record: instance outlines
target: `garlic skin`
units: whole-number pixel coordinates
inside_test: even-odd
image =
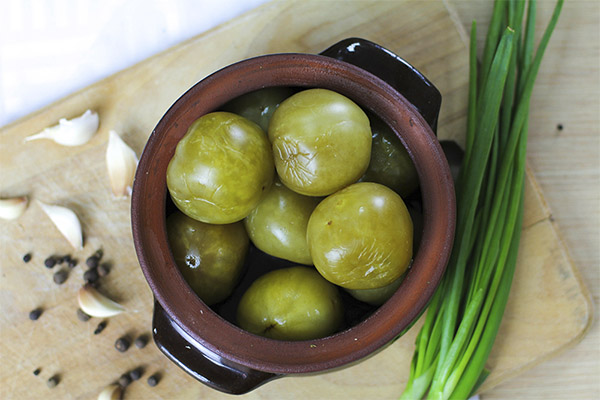
[[[111,384],[103,389],[100,393],[97,399],[100,400],[119,400],[121,397],[122,391],[119,385],[115,384]]]
[[[89,285],[85,285],[78,291],[78,302],[81,309],[83,311],[87,314],[93,317],[110,317],[121,313],[126,310],[124,307],[110,299]]]
[[[71,210],[65,207],[53,205],[49,205],[42,202],[38,201],[41,207],[57,228],[69,242],[75,250],[79,250],[83,248],[83,236],[80,222],[76,214]]]
[[[121,138],[114,130],[109,131],[109,138],[106,153],[106,163],[112,191],[115,197],[123,197],[131,194],[133,182],[138,162],[136,154]]]
[[[26,137],[25,142],[40,139],[49,139],[54,141],[59,144],[66,146],[79,146],[89,141],[98,130],[99,122],[98,113],[88,110],[84,114],[70,120],[63,118],[60,119],[58,124],[47,128],[36,134]]]
[[[23,214],[26,209],[28,205],[28,197],[24,196],[12,198],[0,199],[0,218],[7,220],[11,220],[15,219],[19,217]]]

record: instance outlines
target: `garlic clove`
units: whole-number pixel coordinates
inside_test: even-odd
[[[119,400],[121,397],[122,391],[120,386],[116,384],[111,384],[103,389],[100,393],[98,397],[98,400]]]
[[[84,114],[70,120],[63,118],[60,119],[58,124],[47,128],[37,134],[26,137],[24,141],[29,141],[41,139],[49,139],[54,141],[59,144],[66,146],[77,146],[88,142],[97,131],[99,124],[99,118],[97,113],[88,109]]]
[[[89,285],[85,285],[78,291],[78,302],[81,309],[83,311],[87,314],[93,317],[110,317],[121,313],[126,310],[124,307],[110,299]]]
[[[83,238],[81,224],[76,214],[71,210],[65,207],[53,205],[49,205],[42,202],[38,201],[42,209],[58,229],[74,248],[74,249],[79,250],[83,248]]]
[[[4,219],[9,220],[15,219],[22,215],[27,207],[28,203],[28,197],[24,196],[12,198],[0,199],[0,218]]]
[[[113,194],[117,197],[121,197],[131,194],[132,186],[138,162],[138,159],[135,153],[121,138],[114,130],[109,131],[109,137],[106,155],[106,163],[109,177]]]

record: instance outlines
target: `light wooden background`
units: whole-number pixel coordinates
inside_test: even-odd
[[[108,128],[115,128],[140,154],[148,134],[164,110],[191,84],[221,66],[248,56],[275,51],[319,51],[339,39],[354,35],[374,39],[412,61],[442,89],[445,101],[440,120],[440,136],[459,137],[464,127],[465,73],[465,47],[455,25],[469,26],[474,17],[484,33],[493,2],[486,0],[461,1],[457,0],[423,1],[399,0],[391,1],[280,1],[269,4],[226,25],[102,82],[0,130],[0,163],[2,196],[23,191],[37,198],[70,206],[81,215],[87,235],[85,250],[77,254],[80,260],[102,245],[115,269],[105,279],[105,286],[117,300],[123,301],[131,312],[110,320],[106,331],[97,337],[91,334],[98,320],[82,325],[72,314],[77,305],[73,295],[81,281],[81,266],[76,269],[60,291],[51,282],[51,273],[40,266],[45,255],[70,249],[33,203],[18,224],[2,225],[1,323],[0,398],[95,398],[101,386],[142,362],[148,374],[160,370],[166,377],[153,391],[142,382],[131,385],[125,398],[230,398],[199,386],[150,346],[121,355],[111,348],[115,339],[124,332],[133,335],[149,330],[151,295],[136,264],[130,237],[127,201],[110,200],[102,157]],[[525,248],[521,282],[516,282],[510,315],[504,327],[507,334],[491,360],[502,372],[488,382],[483,398],[599,398],[600,331],[596,322],[588,325],[587,292],[572,271],[573,264],[598,305],[600,256],[599,173],[600,80],[599,49],[600,3],[572,0],[568,1],[544,61],[532,101],[529,155],[530,168],[544,195],[538,198],[535,185],[529,187],[529,203],[536,213],[528,216],[532,229]],[[270,383],[245,398],[397,398],[409,364],[402,358],[411,354],[410,336],[364,362],[342,371],[304,378],[288,378]],[[85,106],[95,108],[103,115],[101,133],[87,145],[73,150],[36,142],[24,153],[19,139]],[[539,32],[549,17],[553,1],[539,1]],[[41,302],[48,310],[34,325],[26,317],[26,312]],[[54,391],[48,391],[43,381],[57,371],[64,379]],[[559,228],[572,260],[566,259],[562,247],[553,234],[552,224]],[[36,265],[20,263],[20,256],[33,247]],[[535,279],[544,279],[546,292],[537,293]],[[538,221],[547,236],[534,235]],[[38,365],[43,368],[39,378],[30,374]],[[514,333],[528,340],[513,344]],[[540,310],[540,318],[529,319],[532,310]],[[590,329],[580,343],[581,329]],[[547,315],[556,316],[556,321],[543,320]]]

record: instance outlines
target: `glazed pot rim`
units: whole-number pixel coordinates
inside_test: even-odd
[[[338,367],[366,356],[395,338],[419,316],[431,297],[441,278],[450,255],[454,235],[455,209],[454,191],[449,168],[440,145],[428,124],[405,98],[383,80],[356,66],[324,56],[298,53],[283,53],[254,57],[228,66],[201,80],[178,99],[161,119],[152,133],[141,156],[133,186],[132,203],[132,225],[134,242],[141,268],[156,299],[175,322],[196,341],[219,357],[262,371],[282,374],[313,372]],[[176,266],[168,245],[165,224],[165,212],[167,195],[166,168],[177,144],[193,120],[244,93],[270,86],[294,86],[327,88],[345,95],[376,114],[398,135],[413,159],[421,182],[424,214],[424,229],[420,247],[414,258],[412,267],[394,296],[365,320],[350,328],[325,338],[307,341],[290,342],[268,339],[248,333],[223,319],[202,302],[186,283]]]

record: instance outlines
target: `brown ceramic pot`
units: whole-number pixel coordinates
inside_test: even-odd
[[[348,39],[333,46],[320,55],[300,54],[280,54],[257,57],[228,66],[199,82],[174,103],[160,121],[151,135],[141,157],[134,183],[132,201],[132,224],[135,247],[141,267],[156,299],[153,324],[154,339],[158,346],[168,357],[194,377],[216,389],[230,393],[244,393],[272,379],[289,374],[299,374],[326,370],[339,367],[367,356],[401,334],[421,314],[439,282],[449,257],[454,236],[455,204],[453,185],[448,165],[434,132],[440,103],[439,92],[419,73],[394,54],[370,42],[360,39]],[[185,282],[174,261],[168,244],[165,222],[168,193],[166,185],[166,169],[177,144],[194,120],[244,93],[270,86],[315,87],[334,90],[352,99],[362,107],[378,115],[400,138],[414,161],[419,176],[424,222],[421,242],[411,268],[394,296],[355,325],[331,336],[316,340],[292,342],[273,340],[253,335],[227,321],[202,302]]]

